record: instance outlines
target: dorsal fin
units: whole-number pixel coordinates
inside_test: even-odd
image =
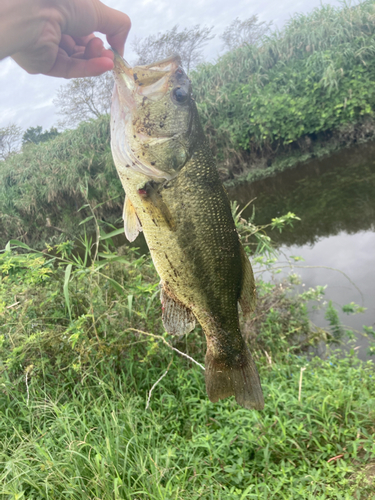
[[[125,235],[130,242],[134,241],[138,235],[142,231],[142,227],[135,210],[131,202],[126,195],[124,206],[123,215]]]
[[[241,243],[240,247],[242,267],[242,283],[241,294],[239,300],[240,305],[243,313],[246,318],[255,308],[256,306],[256,297],[255,282],[252,268],[248,257]]]

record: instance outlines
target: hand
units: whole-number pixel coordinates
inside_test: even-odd
[[[40,73],[47,75],[68,78],[95,76],[99,75],[113,68],[113,55],[112,51],[104,49],[103,42],[92,33],[96,31],[107,34],[107,40],[112,47],[122,54],[126,38],[130,28],[130,21],[127,15],[106,6],[99,0],[13,0],[9,2],[0,1],[0,57],[10,55],[23,68],[29,73],[33,74]]]

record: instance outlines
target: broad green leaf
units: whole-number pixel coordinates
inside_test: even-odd
[[[28,250],[32,250],[28,245],[18,240],[14,240],[12,239],[6,244],[9,245],[13,245],[17,247],[23,248]]]
[[[108,282],[112,285],[115,290],[122,295],[124,295],[125,297],[124,289],[119,283],[111,278],[107,277]]]
[[[82,221],[78,224],[81,225],[93,219],[94,218],[93,214],[92,216],[90,216],[86,218]]]

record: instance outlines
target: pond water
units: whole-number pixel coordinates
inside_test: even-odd
[[[338,311],[342,323],[352,329],[361,331],[363,325],[375,326],[375,142],[344,150],[325,159],[312,161],[269,178],[228,190],[230,198],[236,200],[243,206],[254,200],[244,212],[244,218],[249,217],[255,209],[255,224],[268,224],[272,218],[292,212],[302,219],[294,223],[293,229],[286,229],[280,234],[274,230],[269,234],[280,250],[280,265],[289,256],[301,256],[305,261],[296,263],[293,267],[285,266],[276,278],[285,277],[291,272],[301,275],[302,283],[298,288],[305,289],[326,284],[325,301],[331,300]],[[367,308],[365,312],[354,315],[348,315],[342,312],[341,307],[351,302]],[[319,326],[327,327],[324,310],[311,312],[311,320]],[[360,359],[367,359],[367,341],[359,335],[356,342]]]

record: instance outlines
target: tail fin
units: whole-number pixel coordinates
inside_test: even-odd
[[[206,354],[205,367],[206,388],[208,396],[211,402],[216,402],[221,399],[234,395],[237,402],[246,409],[251,409],[262,410],[264,407],[264,400],[259,377],[257,370],[249,349],[245,345],[243,354],[240,361],[233,366],[231,366],[215,357],[209,347]]]

